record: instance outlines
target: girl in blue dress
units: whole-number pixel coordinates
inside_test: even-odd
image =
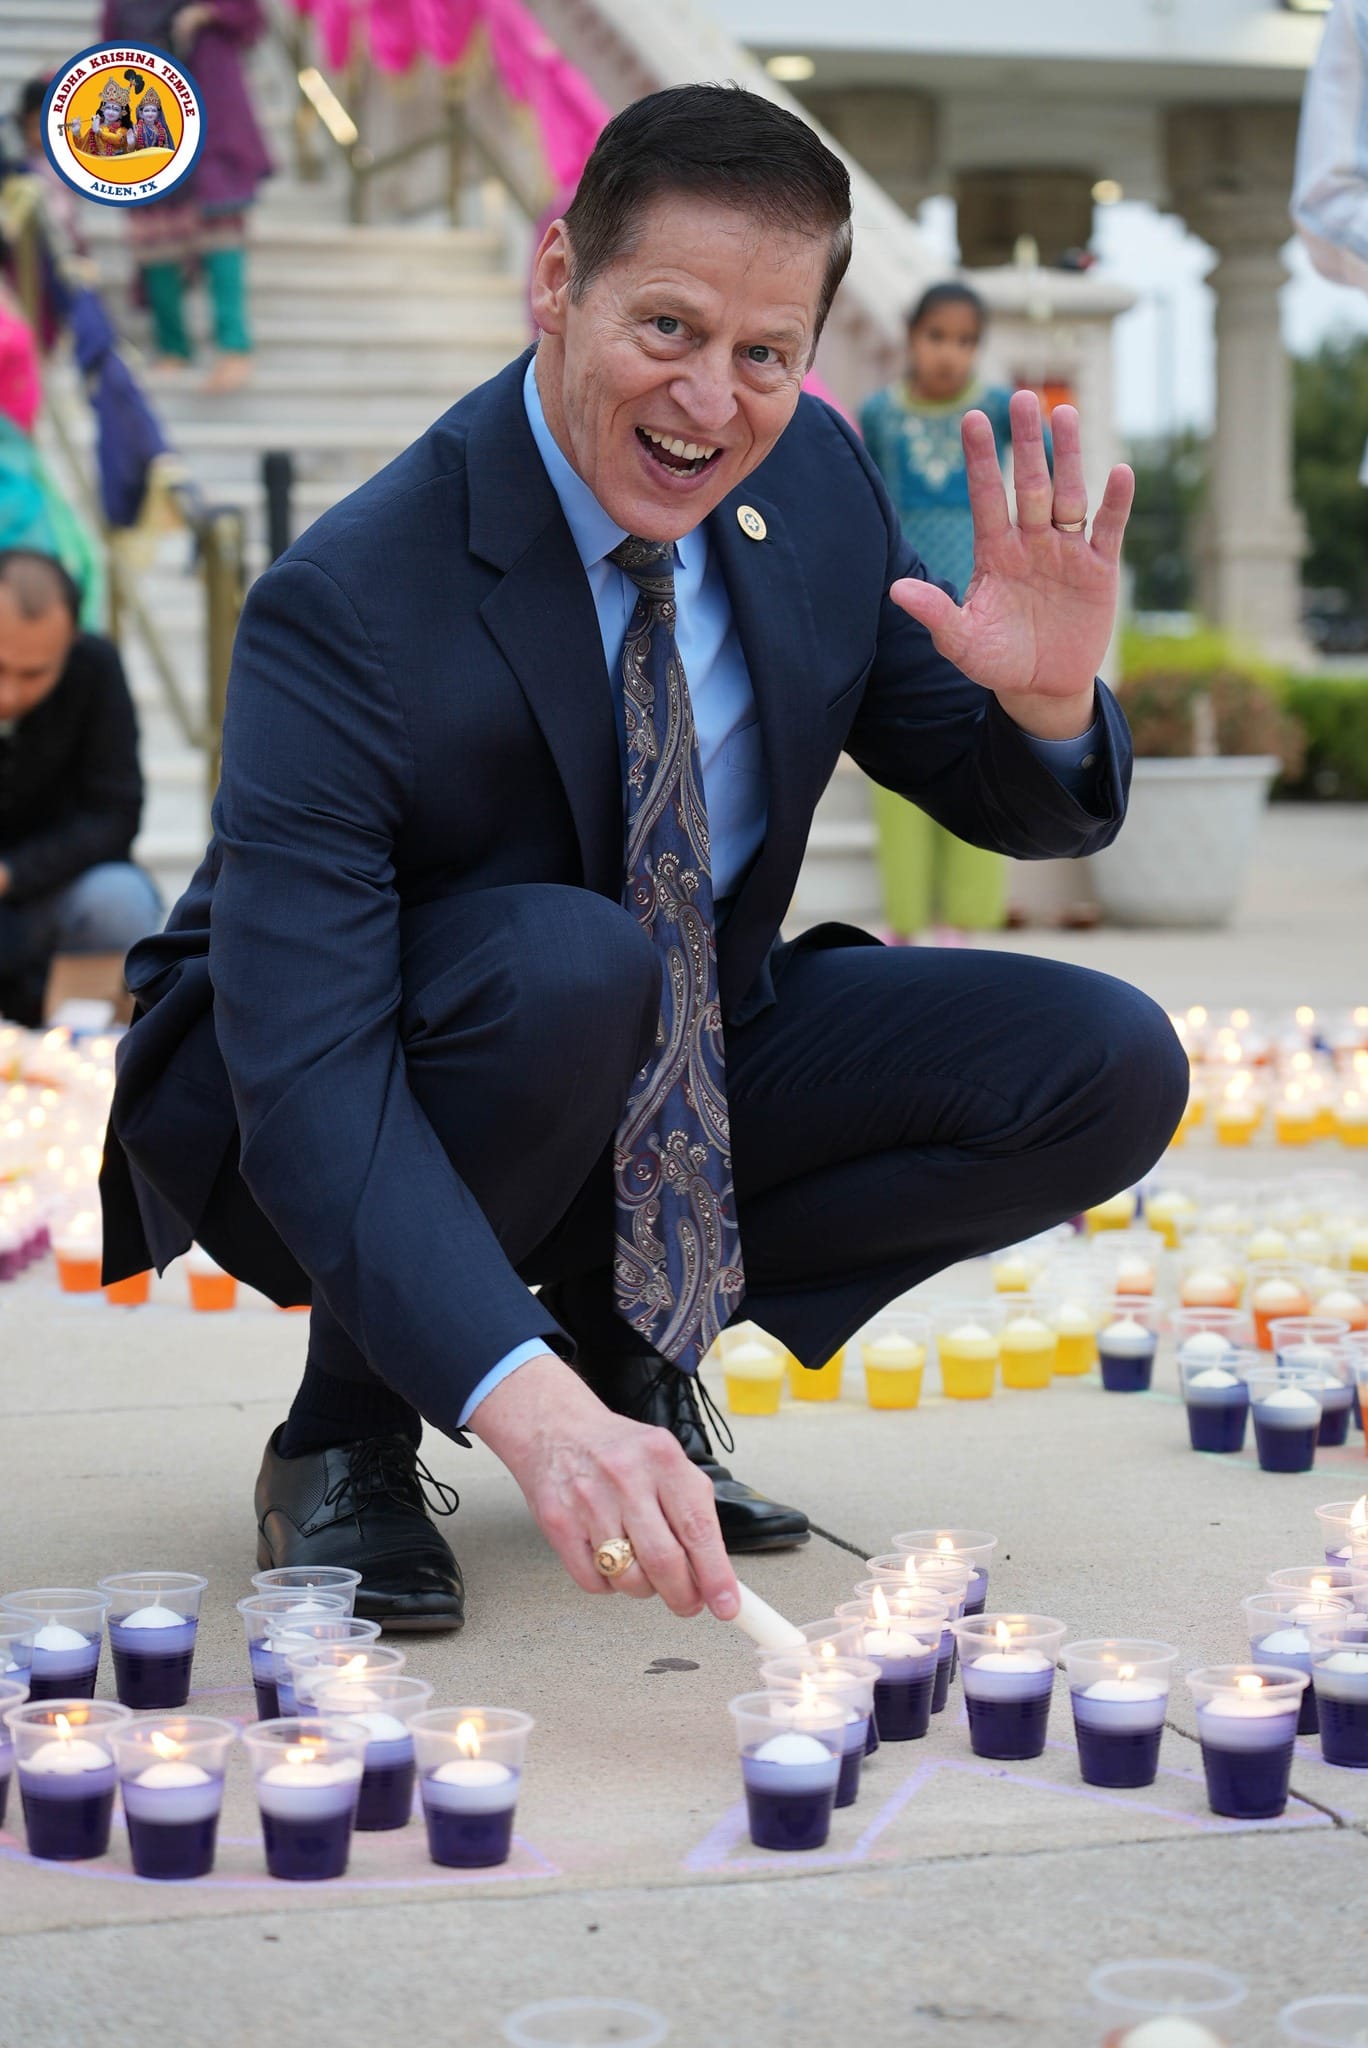
[[[861,410],[860,425],[869,453],[883,476],[905,534],[935,577],[952,582],[962,594],[973,573],[973,527],[960,427],[966,411],[978,408],[989,417],[1000,452],[1010,446],[1009,388],[980,384],[975,366],[987,319],[982,299],[967,285],[949,281],[927,289],[909,317],[907,369],[902,379],[873,395]],[[1005,920],[1007,867],[1002,856],[961,842],[900,796],[876,786],[873,793],[887,919],[896,938],[904,939],[935,923],[953,929],[997,929]]]

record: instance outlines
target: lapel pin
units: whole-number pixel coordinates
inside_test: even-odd
[[[737,521],[743,533],[749,538],[755,541],[764,540],[767,536],[767,525],[761,514],[749,505],[742,505],[737,508]]]

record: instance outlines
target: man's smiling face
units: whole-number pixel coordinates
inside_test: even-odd
[[[683,195],[665,195],[644,208],[627,248],[599,271],[577,301],[570,294],[570,246],[563,223],[553,223],[537,252],[532,307],[543,337],[537,357],[537,383],[547,421],[560,447],[609,516],[628,532],[650,540],[675,540],[693,529],[764,460],[793,415],[811,355],[830,244],[825,234],[771,228],[748,212]]]

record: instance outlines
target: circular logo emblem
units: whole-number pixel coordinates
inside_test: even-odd
[[[69,61],[50,86],[43,107],[43,142],[48,159],[60,177],[76,192],[101,204],[121,207],[148,204],[178,188],[193,168],[203,139],[203,118],[198,91],[191,76],[168,54],[150,45],[110,44],[91,47]]]
[[[767,525],[761,514],[751,506],[743,505],[737,508],[737,518],[739,526],[745,535],[753,540],[763,540],[767,535]]]

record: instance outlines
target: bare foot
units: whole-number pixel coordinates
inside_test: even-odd
[[[201,388],[205,395],[218,395],[235,392],[243,388],[250,380],[252,367],[250,354],[239,351],[221,353]]]
[[[190,366],[189,358],[176,355],[163,355],[154,356],[149,366],[154,375],[172,378],[178,377],[186,372]]]

